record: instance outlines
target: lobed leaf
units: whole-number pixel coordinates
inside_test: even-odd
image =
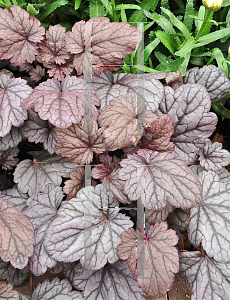
[[[32,93],[33,89],[26,84],[26,80],[19,78],[12,78],[9,76],[1,73],[0,78],[0,104],[1,102],[0,109],[0,137],[4,137],[9,134],[12,126],[20,127],[27,118],[27,112],[23,109],[20,106],[23,100]]]
[[[69,175],[71,179],[66,181],[65,181],[63,189],[64,193],[68,194],[67,195],[66,201],[70,200],[72,198],[76,197],[77,192],[82,188],[84,187],[85,179],[85,172],[84,168],[80,167],[73,171],[71,171]]]
[[[23,193],[18,189],[18,185],[16,183],[13,187],[4,191],[1,191],[1,197],[3,200],[8,202],[15,206],[17,209],[23,212],[26,209],[27,205],[27,201],[28,197],[27,193]]]
[[[174,280],[174,274],[179,271],[179,258],[177,250],[174,246],[178,243],[178,239],[174,231],[170,229],[167,229],[167,222],[161,222],[151,226],[147,234],[147,239],[138,231],[136,231],[132,228],[122,233],[121,236],[123,242],[118,247],[118,255],[120,259],[126,260],[129,268],[133,276],[137,278],[138,286],[148,295],[155,297],[163,297],[170,289]],[[142,269],[137,271],[137,276],[136,273],[136,259],[138,262]],[[139,248],[137,254],[136,253],[138,246]],[[136,243],[140,244],[136,247]]]
[[[137,28],[127,23],[121,22],[110,22],[109,18],[105,17],[94,17],[87,22],[83,21],[77,22],[72,28],[72,32],[67,32],[65,38],[67,50],[74,55],[74,59],[73,63],[78,75],[85,74],[90,75],[90,68],[92,73],[93,78],[100,76],[101,72],[109,72],[120,69],[123,64],[122,58],[131,53],[135,50],[135,46],[142,40],[141,32]]]
[[[11,284],[7,284],[4,282],[0,282],[0,294],[1,300],[20,300],[19,297],[19,295],[17,291],[12,290],[12,286]]]
[[[47,251],[52,257],[58,261],[69,262],[80,260],[81,265],[85,268],[95,270],[102,268],[107,262],[112,263],[118,261],[117,250],[117,246],[121,241],[120,234],[132,226],[133,222],[126,216],[119,212],[118,202],[114,197],[112,193],[107,191],[103,185],[99,184],[95,188],[92,186],[88,186],[78,192],[76,197],[64,202],[58,212],[56,217],[49,227],[45,237],[45,247]]]
[[[161,210],[159,211],[152,210],[146,209],[145,211],[145,215],[146,221],[150,224],[154,225],[157,222],[162,222],[166,220],[169,214],[170,213],[175,209],[171,204],[167,204],[167,206]]]
[[[45,29],[44,27],[40,26],[40,21],[18,6],[12,5],[9,10],[0,8],[0,59],[9,59],[12,65],[22,66],[24,62],[32,63],[35,59],[35,57],[38,53],[37,49],[38,49],[37,43],[44,39]]]
[[[131,201],[138,200],[141,196],[141,200],[145,208],[159,211],[166,207],[168,203],[175,207],[188,208],[196,205],[202,201],[202,187],[197,177],[181,159],[173,154],[169,153],[159,153],[151,150],[143,149],[139,149],[135,155],[127,155],[128,158],[122,160],[120,164],[122,168],[119,173],[119,178],[126,181],[124,191],[128,196]]]
[[[34,231],[32,223],[25,217],[21,211],[20,211],[10,203],[7,202],[0,198],[0,234],[1,238],[0,249],[0,253],[1,259],[5,262],[10,261],[13,267],[21,269],[25,267],[28,262],[28,258],[33,254],[34,246]]]
[[[17,127],[12,126],[11,130],[10,131],[6,136],[2,137],[0,137],[0,151],[4,151],[8,149],[10,147],[16,147],[22,140],[22,138],[21,129]]]
[[[0,261],[0,280],[2,281],[6,280],[6,282],[12,284],[13,286],[16,285],[16,286],[20,285],[25,282],[28,278],[29,276],[29,272],[27,272],[25,273],[20,270],[15,268],[8,262]]]

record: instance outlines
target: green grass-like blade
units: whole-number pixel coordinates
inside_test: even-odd
[[[184,18],[184,24],[190,32],[192,30],[193,20],[193,19],[188,16],[193,15],[194,15],[194,1],[192,0],[188,0],[186,6]]]
[[[51,4],[47,7],[46,11],[42,13],[42,14],[39,18],[40,21],[47,17],[49,15],[53,12],[58,8],[69,3],[67,0],[59,0],[57,1],[56,1]]]
[[[161,31],[157,31],[156,34],[156,36],[173,55],[174,55],[174,54],[177,49],[177,43],[175,39],[170,35],[165,32]]]
[[[129,19],[129,23],[132,22],[141,22],[143,17],[144,17],[144,10],[149,11],[151,9],[153,11],[154,11],[158,3],[158,0],[145,0],[140,4],[141,10],[134,11],[133,13]]]
[[[94,17],[103,17],[105,12],[104,6],[103,5],[100,0],[90,0],[89,9],[90,15],[90,19]]]

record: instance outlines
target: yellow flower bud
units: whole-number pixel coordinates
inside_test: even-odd
[[[224,0],[204,0],[204,4],[207,9],[214,11],[216,11],[220,9],[222,5],[223,1]]]

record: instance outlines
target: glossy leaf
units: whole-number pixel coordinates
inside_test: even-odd
[[[58,212],[56,217],[49,227],[45,237],[45,247],[47,251],[52,257],[58,261],[69,262],[73,262],[79,259],[84,268],[95,270],[102,268],[107,262],[112,263],[118,260],[117,253],[117,246],[121,241],[120,234],[132,226],[133,222],[130,219],[119,212],[118,202],[110,191],[108,193],[103,185],[99,183],[96,187],[88,186],[78,192],[76,197],[64,202]]]
[[[35,59],[35,57],[38,53],[37,48],[38,48],[37,43],[44,39],[45,29],[44,27],[40,26],[40,21],[18,6],[12,5],[9,10],[0,8],[0,59],[10,59],[11,64],[21,66],[26,62],[32,63]]]
[[[169,203],[175,207],[188,208],[196,205],[202,201],[202,190],[200,182],[196,176],[187,166],[185,162],[173,154],[169,153],[160,153],[145,149],[139,149],[135,155],[127,155],[128,159],[124,159],[119,163],[122,167],[119,174],[120,179],[126,180],[124,191],[128,196],[130,200],[134,201],[140,198],[145,208],[158,211],[164,209]]]
[[[121,236],[123,242],[118,247],[118,257],[126,261],[133,276],[136,277],[136,259],[139,260],[139,264],[141,265],[141,270],[137,270],[137,280],[138,284],[147,295],[150,295],[158,298],[164,296],[171,287],[174,280],[174,274],[179,271],[179,258],[177,250],[174,246],[178,243],[178,239],[174,231],[170,229],[167,229],[167,222],[162,222],[151,226],[147,233],[147,237],[145,239],[143,234],[131,228],[127,231],[123,232]],[[140,246],[137,255],[136,253],[136,241]]]
[[[33,92],[32,88],[27,85],[25,80],[18,78],[12,78],[8,75],[2,74],[0,77],[0,103],[1,103],[0,107],[1,111],[0,116],[0,137],[4,137],[9,134],[12,126],[20,127],[27,118],[27,112],[20,107],[23,100]]]

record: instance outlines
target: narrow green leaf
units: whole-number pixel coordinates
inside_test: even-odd
[[[174,54],[177,49],[177,43],[173,37],[165,32],[161,31],[157,31],[156,33],[156,37],[160,40],[169,51],[174,55]]]
[[[163,7],[161,7],[162,11],[168,15],[174,26],[178,28],[184,35],[187,40],[191,37],[191,35],[189,31],[185,25],[180,21],[176,17],[172,12],[167,9],[166,9]]]
[[[141,10],[141,7],[137,5],[131,4],[119,4],[121,5],[116,5],[115,9],[117,10],[126,9],[132,9]]]
[[[49,15],[57,9],[57,8],[62,6],[68,4],[68,1],[66,0],[60,0],[56,1],[49,5],[46,10],[39,18],[40,21],[47,17]]]
[[[6,0],[4,1],[5,3],[4,2],[5,8],[9,9],[10,8],[12,4],[10,0]]]
[[[151,58],[149,56],[149,64],[150,68],[154,69],[153,68],[153,64]]]
[[[149,23],[145,26],[144,27],[144,32],[150,28],[155,22],[156,21],[153,21]]]
[[[127,17],[124,9],[122,9],[121,12],[121,21],[123,22],[127,22]]]
[[[113,16],[113,12],[112,7],[108,0],[101,0],[101,1],[105,8],[107,12],[108,13],[109,13],[112,18]]]
[[[183,47],[178,51],[175,52],[175,55],[183,57],[181,56],[183,56],[187,53],[191,51],[194,47],[195,43],[195,41],[194,37],[190,37]]]
[[[222,117],[222,121],[223,119],[224,118],[228,118],[229,120],[230,116],[230,110],[226,109],[223,104],[224,103],[212,103],[212,107],[215,112],[220,116]]]
[[[134,12],[133,13],[128,20],[129,24],[131,22],[141,22],[144,16],[144,10],[149,11],[150,9],[154,10],[155,9],[158,3],[158,0],[145,0],[140,3],[141,10],[138,10]],[[154,7],[155,5],[155,8]]]
[[[188,16],[195,14],[194,13],[194,9],[193,4],[194,6],[193,0],[187,0],[186,8],[185,11],[184,20],[184,24],[188,29],[190,31],[192,30],[193,20],[193,19]]]
[[[90,0],[89,8],[90,14],[90,19],[94,17],[103,17],[105,12],[104,7],[100,0]]]
[[[154,49],[159,45],[160,41],[160,39],[156,38],[153,41],[147,45],[144,50],[144,57],[146,62],[147,60],[151,54]]]
[[[181,9],[182,12],[183,10],[184,12],[185,8],[184,4],[182,0],[175,0],[175,1],[180,9]]]
[[[229,10],[226,17],[226,22],[229,23],[230,23],[230,8]]]
[[[171,62],[173,62],[173,60],[169,57],[168,57],[164,54],[158,51],[154,53],[156,54],[155,55],[157,59],[158,59],[161,64],[167,64]]]
[[[180,66],[183,62],[185,58],[177,58],[179,59],[175,60],[172,62],[166,64],[162,64],[156,68],[157,70],[163,72],[161,71],[166,72],[174,72],[178,70],[179,68],[180,70]]]
[[[197,31],[197,33],[200,29],[202,25],[204,19],[205,13],[205,6],[203,5],[201,5],[198,12],[198,16],[196,17],[198,17],[197,22],[195,19],[195,24]]]
[[[183,57],[184,59],[184,61],[183,61],[178,69],[181,71],[183,77],[184,76],[185,76],[187,69],[190,59],[191,55],[191,52],[189,52]]]
[[[215,54],[215,58],[217,62],[219,68],[223,69],[227,77],[228,77],[228,65],[224,62],[225,60],[224,56],[222,52],[219,48],[214,48],[213,51],[214,56]]]
[[[224,37],[229,36],[230,36],[230,30],[229,28],[226,28],[219,30],[206,35],[199,38],[197,42],[198,43],[194,45],[194,48],[209,44],[210,43],[218,40]]]
[[[170,9],[169,2],[169,0],[161,0],[161,5],[163,8]]]
[[[176,34],[176,32],[171,24],[171,22],[166,19],[166,18],[159,14],[155,13],[149,13],[148,11],[144,11],[144,14],[149,18],[156,22],[164,31],[170,34]]]
[[[34,8],[39,8],[44,6],[45,4],[46,3],[41,3],[39,4],[33,4]]]
[[[33,5],[29,3],[27,6],[27,11],[29,14],[34,16],[38,14],[40,12],[36,10]]]
[[[80,6],[81,4],[81,0],[75,0],[75,1],[74,9],[77,10]]]
[[[155,69],[150,68],[145,66],[140,65],[136,65],[137,69],[141,70],[148,73],[160,73],[163,71],[159,71]]]

